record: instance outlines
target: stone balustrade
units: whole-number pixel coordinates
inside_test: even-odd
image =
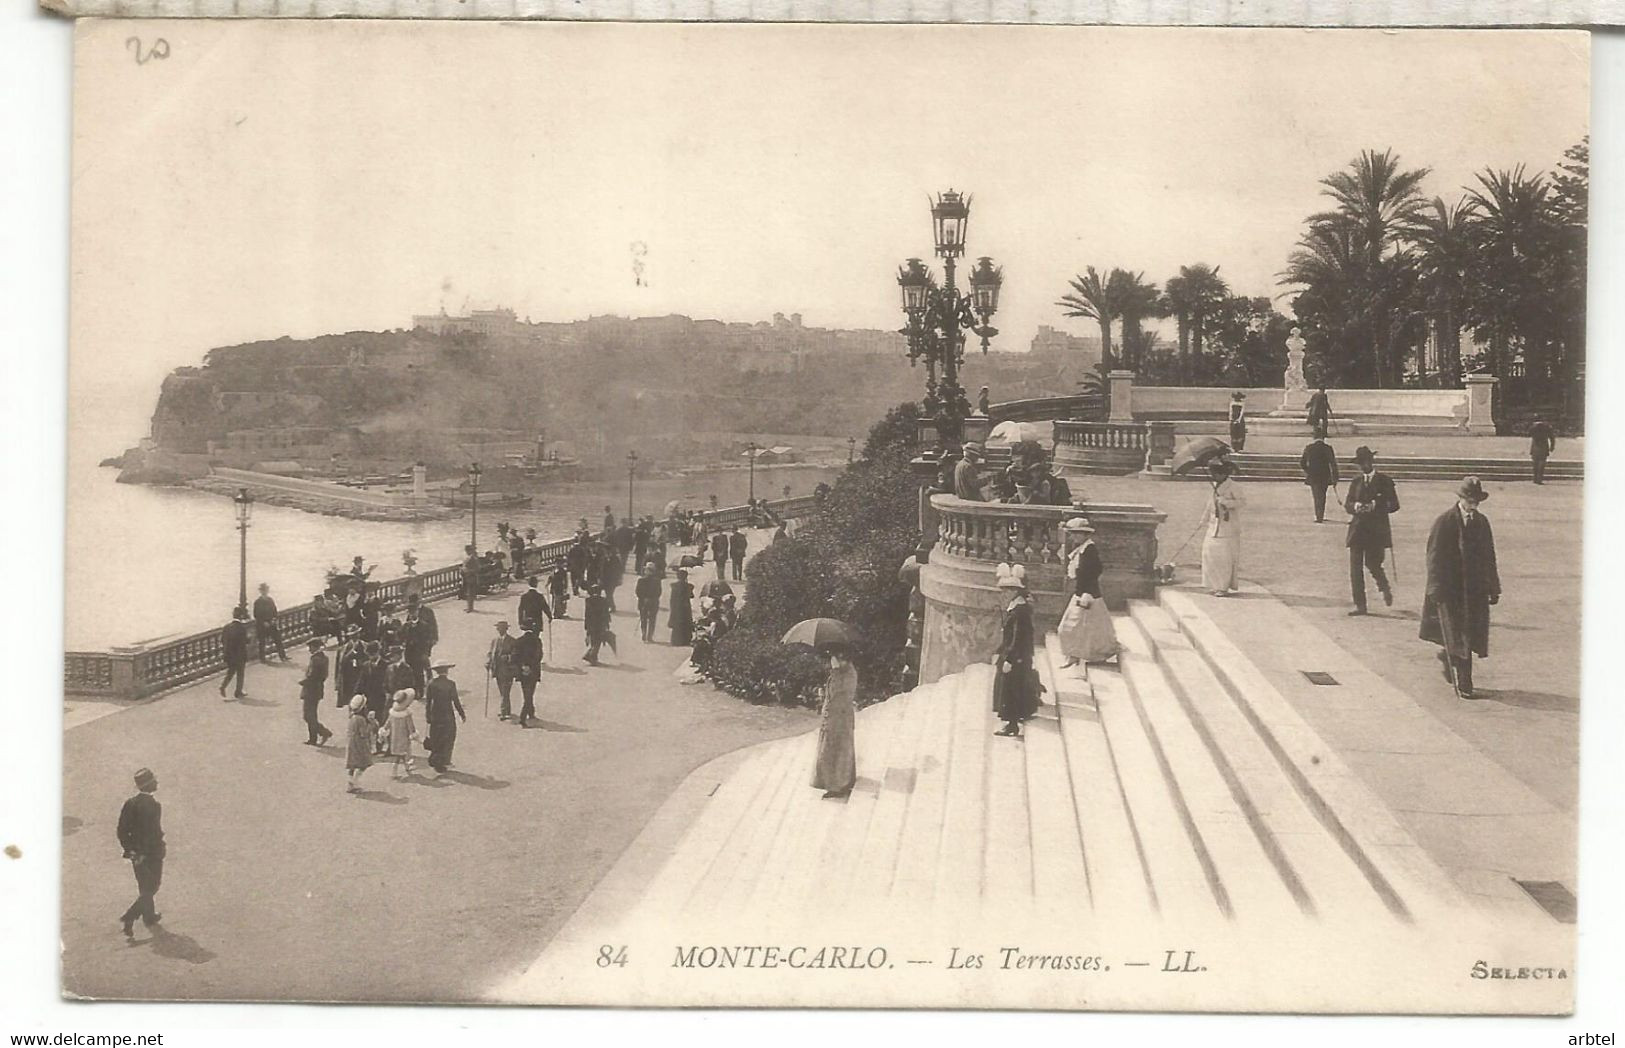
[[[64,692],[69,694],[141,699],[224,671],[225,666],[220,628],[213,628],[148,647],[113,648],[108,651],[64,653]],[[368,589],[387,603],[403,604],[408,595],[416,592],[425,603],[454,598],[462,593],[463,571],[461,563],[372,584]],[[564,558],[574,538],[554,540],[525,549],[522,567],[525,574],[541,574],[552,571]],[[301,644],[311,636],[310,603],[280,609],[276,623],[286,647]],[[768,506],[783,519],[792,519],[810,514],[817,501],[810,495],[769,501]],[[747,524],[750,514],[748,507],[738,506],[706,513],[707,524],[724,527]],[[250,652],[257,651],[257,639],[250,628]]]
[[[1049,421],[1057,419],[1073,419],[1082,420],[1103,418],[1106,408],[1104,398],[1097,394],[1081,394],[1071,396],[1036,398],[1003,402],[989,405],[989,417],[994,424],[1007,421]]]
[[[1124,475],[1137,472],[1145,468],[1152,435],[1146,423],[1137,422],[1088,422],[1057,419],[1053,424],[1055,466],[1066,476],[1094,474],[1103,475]]]
[[[974,502],[939,493],[929,497],[931,516],[935,518],[937,541],[919,578],[925,607],[921,646],[921,681],[928,682],[989,657],[997,644],[1007,595],[996,587],[996,568],[1001,563],[1022,564],[1036,607],[1035,622],[1041,632],[1055,627],[1069,595],[1063,570],[1073,537],[1061,527],[1067,519],[1081,514],[1090,520],[1105,567],[1101,582],[1108,605],[1119,609],[1130,599],[1152,597],[1158,545],[1156,530],[1166,515],[1149,505],[1082,501],[1070,507]]]

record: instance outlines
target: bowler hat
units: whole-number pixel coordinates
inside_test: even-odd
[[[314,650],[322,648],[324,645],[324,640],[320,637],[312,637],[307,642],[307,646]]]
[[[134,774],[134,781],[138,788],[156,782],[156,776],[149,768],[143,767]]]
[[[1463,478],[1455,491],[1456,497],[1467,499],[1476,503],[1487,500],[1489,493],[1484,490],[1478,476],[1470,475]]]
[[[1360,462],[1374,460],[1376,456],[1373,450],[1367,446],[1362,445],[1355,450],[1354,455],[1355,461]]]

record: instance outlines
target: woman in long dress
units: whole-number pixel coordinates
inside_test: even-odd
[[[1066,574],[1071,584],[1072,594],[1057,631],[1060,646],[1066,659],[1061,668],[1071,667],[1081,662],[1103,662],[1116,656],[1120,649],[1110,614],[1103,597],[1101,582],[1103,562],[1094,539],[1094,530],[1086,518],[1075,517],[1065,523],[1064,529],[1082,540],[1068,555]]]
[[[1005,724],[995,735],[1020,738],[1020,723],[1032,717],[1037,711],[1041,686],[1034,666],[1034,633],[1031,603],[1025,583],[1025,572],[1023,566],[1002,564],[998,568],[998,586],[1009,594],[1009,600],[1004,615],[1001,641],[993,660],[995,671],[993,694],[993,710]]]
[[[1227,596],[1239,588],[1238,571],[1241,539],[1241,511],[1245,500],[1232,477],[1233,466],[1220,459],[1209,466],[1212,489],[1212,497],[1207,508],[1206,526],[1202,550],[1202,586],[1215,596]]]
[[[688,574],[685,569],[678,569],[669,594],[669,620],[671,644],[675,646],[686,646],[692,642],[693,620],[692,608],[693,588],[687,580]]]
[[[824,790],[824,798],[838,798],[848,795],[856,782],[855,747],[855,700],[859,676],[846,651],[836,648],[829,651],[829,676],[822,688],[821,719],[816,765],[811,785]]]

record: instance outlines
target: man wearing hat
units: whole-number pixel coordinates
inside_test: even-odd
[[[224,699],[227,686],[235,682],[233,698],[240,699],[245,697],[244,677],[248,655],[248,612],[246,608],[239,606],[234,609],[232,620],[222,629],[221,638],[226,673],[219,686],[219,693]]]
[[[480,588],[481,562],[475,545],[468,543],[465,547],[465,558],[463,565],[462,591],[466,604],[464,613],[472,613]]]
[[[598,657],[601,646],[607,642],[613,647],[613,635],[611,631],[611,614],[609,602],[598,583],[591,583],[588,589],[588,594],[584,602],[583,625],[587,647],[581,658],[592,665],[599,665]]]
[[[518,720],[521,727],[528,727],[530,719],[536,716],[534,697],[543,662],[543,646],[538,632],[540,628],[539,623],[531,622],[523,625],[521,636],[515,641],[512,658],[515,676],[521,687],[523,701]]]
[[[1034,715],[1039,707],[1041,686],[1034,665],[1034,638],[1033,611],[1025,579],[1025,570],[1022,565],[1000,564],[997,569],[997,585],[1009,602],[1004,610],[1000,643],[992,660],[995,667],[993,694],[993,709],[997,718],[1005,722],[1004,727],[993,734],[1000,736],[1021,738],[1021,723]]]
[[[1355,451],[1355,459],[1362,472],[1350,482],[1344,506],[1351,518],[1347,526],[1346,545],[1349,555],[1351,590],[1354,607],[1348,614],[1356,616],[1367,614],[1364,574],[1368,569],[1376,582],[1385,604],[1391,606],[1393,602],[1392,588],[1382,566],[1386,550],[1392,546],[1390,514],[1399,510],[1400,505],[1392,479],[1376,470],[1374,451],[1362,445]]]
[[[328,658],[323,649],[323,640],[319,637],[311,637],[307,643],[310,655],[306,670],[300,681],[300,696],[303,709],[303,717],[308,733],[306,745],[323,745],[333,733],[319,722],[318,710],[329,670]]]
[[[258,596],[252,605],[252,612],[258,644],[258,659],[263,662],[268,661],[267,655],[268,647],[273,642],[279,659],[284,662],[289,661],[277,622],[278,609],[274,600],[270,595],[268,584],[261,582],[258,587]]]
[[[982,481],[979,470],[984,458],[983,448],[979,445],[972,443],[964,445],[961,461],[954,466],[953,479],[953,492],[957,498],[973,501],[986,501],[982,489]]]
[[[509,622],[500,619],[495,625],[497,636],[491,641],[486,664],[487,673],[496,681],[500,698],[499,721],[508,721],[511,717],[511,690],[514,678],[513,655],[516,641],[509,634]]]
[[[1426,586],[1419,636],[1442,647],[1439,655],[1445,678],[1452,683],[1459,698],[1473,699],[1472,655],[1488,656],[1489,607],[1498,603],[1501,590],[1490,523],[1479,508],[1488,497],[1477,476],[1467,476],[1456,489],[1456,504],[1438,517],[1430,529],[1426,554]]]
[[[640,632],[643,642],[653,642],[658,615],[661,593],[661,581],[656,573],[654,564],[650,563],[645,566],[635,588],[640,622]]]
[[[125,937],[133,937],[133,922],[138,915],[149,928],[162,919],[155,909],[155,896],[161,884],[165,846],[161,823],[161,805],[153,795],[158,787],[158,780],[151,770],[143,767],[135,773],[134,779],[138,792],[124,802],[117,824],[117,838],[123,850],[123,856],[131,861],[138,889],[138,897],[120,918]]]
[[[522,631],[532,624],[540,626],[553,615],[546,599],[539,589],[540,576],[532,575],[527,578],[528,588],[519,598],[517,613],[519,627]]]
[[[439,639],[438,622],[432,609],[422,604],[419,593],[411,593],[407,599],[408,606],[407,619],[402,631],[406,660],[419,678],[412,688],[421,691],[427,681],[433,650]]]
[[[431,667],[436,677],[428,683],[425,695],[425,718],[428,725],[428,735],[424,746],[429,752],[428,764],[438,772],[445,772],[450,765],[457,732],[458,719],[466,722],[466,714],[460,702],[457,686],[446,674],[454,663],[438,662]]]
[[[1300,457],[1300,462],[1305,484],[1311,488],[1315,523],[1324,522],[1327,489],[1336,489],[1340,479],[1335,451],[1325,440],[1324,434],[1317,432],[1311,443],[1305,446]]]
[[[1229,432],[1233,449],[1238,452],[1244,450],[1247,430],[1245,404],[1245,396],[1241,391],[1236,391],[1231,394],[1228,417]]]

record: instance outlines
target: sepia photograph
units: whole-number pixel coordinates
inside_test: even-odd
[[[70,1000],[1567,1016],[1575,1009],[1580,723],[1591,79],[1589,34],[1575,31],[89,20],[74,26],[60,905],[60,991]]]

